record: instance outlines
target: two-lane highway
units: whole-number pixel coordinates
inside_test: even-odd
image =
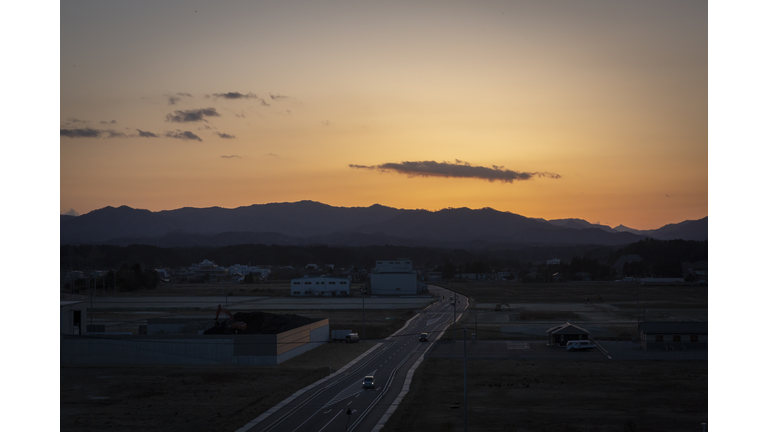
[[[265,432],[319,432],[327,430],[345,430],[363,432],[377,430],[391,413],[393,404],[399,399],[409,371],[454,319],[454,307],[450,299],[455,293],[438,287],[430,286],[430,291],[437,295],[439,301],[426,308],[397,332],[377,345],[351,366],[338,372],[312,388],[299,392],[274,409],[270,414],[261,416],[238,431]],[[457,319],[468,303],[465,297],[457,296],[455,306]],[[363,378],[369,375],[376,377],[374,389],[363,389]],[[429,333],[427,342],[419,342],[419,333]]]

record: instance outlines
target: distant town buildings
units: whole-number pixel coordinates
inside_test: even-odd
[[[350,282],[348,278],[342,278],[326,276],[318,277],[305,277],[292,279],[290,287],[291,296],[324,296],[328,297],[345,296],[350,296]]]

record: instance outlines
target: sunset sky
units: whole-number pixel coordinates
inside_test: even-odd
[[[107,206],[127,206],[155,211],[187,207],[235,207],[266,203],[311,200],[344,207],[379,205],[436,210],[449,207],[494,208],[540,219],[579,218],[608,225],[647,229],[708,216],[708,2],[698,1],[573,1],[379,2],[337,1],[299,2],[81,1],[60,3],[60,210],[84,213]]]

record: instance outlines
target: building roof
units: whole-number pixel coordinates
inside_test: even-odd
[[[589,332],[585,329],[567,322],[567,323],[556,326],[547,330],[547,334],[589,334]]]
[[[71,305],[76,304],[83,303],[83,301],[60,301],[60,307],[68,306]]]
[[[708,334],[708,322],[641,322],[639,328],[640,332],[648,334]]]

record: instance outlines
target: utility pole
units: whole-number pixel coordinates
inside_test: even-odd
[[[467,414],[468,410],[467,405],[467,364],[466,341],[466,327],[464,327],[464,386],[464,431],[467,432]]]
[[[363,305],[363,342],[365,342],[365,302],[364,291],[364,287],[362,287],[361,290],[361,294]]]

